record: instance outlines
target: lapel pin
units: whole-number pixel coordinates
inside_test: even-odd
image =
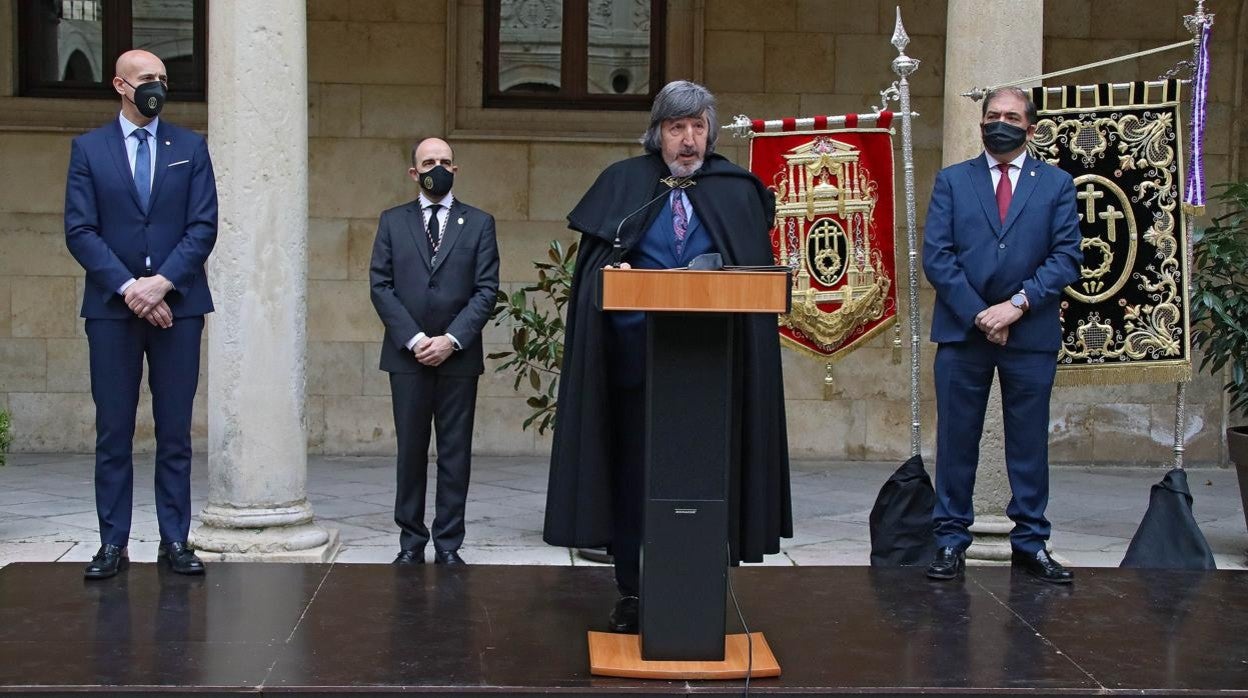
[[[459,225],[463,225],[464,221],[464,220],[461,216],[459,219],[458,217],[457,224]]]
[[[1036,172],[1032,171],[1030,172],[1030,176],[1034,177]]]

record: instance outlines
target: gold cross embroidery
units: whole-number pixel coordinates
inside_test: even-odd
[[[1112,243],[1116,241],[1116,221],[1124,218],[1124,214],[1117,210],[1111,203],[1106,210],[1098,215],[1100,219],[1106,221],[1107,229],[1107,240]]]
[[[1104,193],[1096,190],[1091,182],[1086,184],[1085,189],[1077,194],[1077,199],[1085,202],[1085,208],[1086,214],[1083,219],[1092,224],[1096,216],[1095,207],[1095,201],[1104,197]]]

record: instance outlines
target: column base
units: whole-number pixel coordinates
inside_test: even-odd
[[[325,562],[332,560],[340,548],[339,536],[336,529],[327,529],[313,523],[312,509],[305,500],[292,505],[269,507],[236,508],[209,503],[199,517],[202,523],[191,535],[191,544],[206,560],[225,561]]]
[[[966,551],[967,564],[1004,564],[1010,561],[1012,550],[1009,535],[1015,525],[1007,516],[991,516],[976,517],[975,523],[969,528],[974,537],[972,544]]]
[[[333,528],[324,528],[311,523],[295,526],[245,529],[217,527],[202,525],[192,532],[190,543],[200,557],[206,561],[239,562],[276,562],[305,563],[330,562],[335,558],[341,547],[338,530]]]

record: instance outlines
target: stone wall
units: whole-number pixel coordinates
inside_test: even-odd
[[[405,174],[411,145],[424,136],[450,133],[460,171],[456,195],[496,215],[505,289],[533,280],[532,261],[543,257],[550,239],[572,240],[563,217],[605,164],[640,151],[635,140],[645,125],[644,113],[609,114],[479,110],[481,0],[308,0],[310,172],[308,405],[309,449],[320,454],[386,454],[394,450],[387,377],[376,368],[381,330],[368,298],[367,269],[378,212],[411,199],[415,189]],[[115,114],[114,103],[21,99],[13,95],[15,22],[2,21],[0,40],[0,402],[13,413],[15,448],[26,451],[89,451],[94,440],[84,335],[76,313],[82,286],[79,269],[64,248],[60,214],[70,138]],[[891,80],[893,3],[874,0],[772,0],[762,12],[753,0],[670,0],[669,76],[701,79],[719,96],[721,116],[775,117],[868,110]],[[893,460],[908,455],[908,373],[904,354],[895,364],[891,332],[833,366],[830,385],[822,361],[784,351],[791,449],[793,457]],[[1053,457],[1056,462],[1158,462],[1167,458],[1173,419],[1173,385],[1058,390],[1054,403]],[[1045,4],[1045,68],[1058,68],[1186,38],[1179,19],[1189,3],[1165,0],[1144,5],[1123,0],[1051,0]],[[910,1],[900,3],[912,41],[907,53],[924,61],[912,80],[920,225],[932,179],[941,159],[945,3]],[[1242,142],[1232,141],[1233,77],[1239,56],[1236,9],[1215,4],[1214,89],[1208,149],[1210,182],[1230,178]],[[507,376],[488,370],[481,383],[475,449],[482,454],[547,453],[550,439],[519,427],[528,410]],[[1201,377],[1191,389],[1194,417],[1188,458],[1203,462],[1220,461],[1222,408],[1216,381]],[[1151,77],[1180,56],[1169,54],[1077,77],[1081,81]],[[925,444],[930,453],[934,414],[930,376],[932,346],[923,342]],[[206,131],[206,109],[201,105],[170,105],[170,119]],[[725,137],[719,151],[745,165],[744,142]],[[152,449],[150,417],[141,416],[136,449]],[[485,333],[489,351],[507,346],[508,331],[492,327]],[[196,409],[196,447],[204,447],[206,409]],[[0,19],[14,17],[14,0],[0,0]],[[925,288],[922,302],[925,316],[932,299]]]

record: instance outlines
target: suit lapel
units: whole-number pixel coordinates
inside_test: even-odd
[[[109,152],[122,180],[128,183],[128,188],[135,206],[141,211],[143,210],[131,170],[120,123],[114,119],[112,127],[106,131],[106,138]]]
[[[154,207],[169,164],[172,160],[173,146],[177,144],[170,135],[163,121],[158,124],[157,134],[155,140],[156,153],[155,170],[149,202],[149,211]]]
[[[985,216],[990,224],[995,235],[1000,236],[1002,232],[1002,227],[991,176],[986,161],[982,155],[970,162],[969,178],[971,187],[975,192],[982,206]]]
[[[408,205],[406,217],[410,234],[417,249],[427,268],[431,266],[429,247],[427,240],[427,231],[424,225],[423,213],[418,199]]]
[[[1010,205],[1005,222],[1001,230],[1003,235],[1008,230],[1020,214],[1028,199],[1034,191],[1037,185],[1038,177],[1035,172],[1039,167],[1039,161],[1027,156],[1020,170],[1018,182],[1015,186]]]
[[[456,199],[453,203],[447,217],[437,255],[432,268],[432,273],[436,273],[462,235],[464,224],[464,216],[466,212],[462,204]]]

